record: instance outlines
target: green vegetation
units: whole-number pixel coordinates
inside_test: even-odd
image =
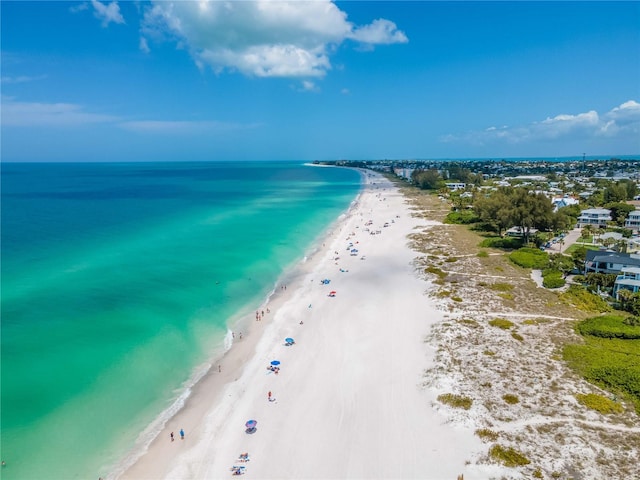
[[[464,324],[470,327],[475,328],[479,328],[480,326],[480,324],[476,321],[472,319],[463,319],[465,318],[457,320],[459,323]]]
[[[478,216],[471,210],[462,210],[460,211],[453,211],[447,214],[445,218],[443,223],[448,224],[471,224],[476,223],[480,220]]]
[[[462,408],[466,410],[470,409],[473,402],[471,398],[460,395],[454,394],[442,394],[437,397],[437,400],[444,404],[448,405],[455,408]]]
[[[445,262],[451,263],[459,261],[458,260],[458,258],[454,257],[450,257],[446,259]]]
[[[534,478],[543,478],[543,475],[540,469],[536,469],[532,474]]]
[[[542,269],[546,267],[549,261],[549,257],[547,253],[535,248],[523,247],[513,252],[509,255],[509,259],[515,264],[525,268]]]
[[[456,296],[452,296],[451,299],[453,301],[457,302],[461,302],[464,300],[460,297]]]
[[[560,299],[568,304],[573,306],[583,311],[590,312],[602,313],[611,311],[612,309],[602,298],[595,294],[591,293],[581,286],[571,285],[567,291],[560,294]]]
[[[425,270],[426,273],[430,273],[436,275],[442,279],[446,278],[447,277],[447,273],[438,268],[433,266],[428,266]]]
[[[519,403],[519,398],[515,395],[510,394],[506,394],[502,397],[505,402],[512,405],[515,404]]]
[[[498,249],[511,250],[519,248],[522,246],[522,240],[518,238],[512,237],[488,237],[481,242],[479,246],[485,248],[494,248]]]
[[[481,429],[476,429],[475,434],[483,440],[490,441],[495,441],[497,440],[499,436],[498,432],[485,428]]]
[[[489,356],[494,356],[496,353],[493,351],[489,350],[485,350],[484,349],[483,354]]]
[[[563,357],[569,365],[591,382],[602,387],[623,395],[635,404],[636,410],[640,413],[640,338],[634,337],[637,327],[624,324],[622,318],[610,315],[584,320],[577,325],[576,329],[584,338],[585,344],[568,344],[563,347]]]
[[[603,414],[609,414],[622,413],[624,409],[622,405],[612,400],[601,395],[593,394],[577,394],[576,397],[579,403],[597,411]]]
[[[477,257],[482,258],[486,258],[490,256],[486,250],[482,250],[477,253]]]
[[[512,294],[508,293],[501,293],[497,295],[506,300],[513,300],[514,298],[514,296]]]
[[[490,449],[489,454],[494,459],[502,462],[505,466],[510,467],[514,467],[527,465],[531,462],[524,455],[511,447],[506,448],[496,444]]]
[[[640,326],[636,325],[632,325],[625,323],[626,318],[615,315],[606,315],[604,316],[590,318],[580,322],[576,328],[581,335],[588,335],[605,338],[636,339],[640,339]]]
[[[563,277],[562,272],[555,270],[548,269],[543,272],[543,286],[550,289],[563,287],[566,283]]]
[[[496,319],[491,320],[487,323],[492,326],[507,330],[514,326],[515,324],[509,320],[500,318],[496,318]]]
[[[514,286],[512,284],[506,283],[501,283],[497,282],[490,285],[488,286],[493,290],[504,292],[507,292],[513,290]]]
[[[525,341],[524,340],[524,337],[523,337],[519,334],[515,332],[512,332],[511,335],[513,338],[521,342]]]

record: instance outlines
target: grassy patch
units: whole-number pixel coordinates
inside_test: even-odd
[[[471,398],[465,396],[454,394],[442,394],[437,397],[437,400],[444,404],[448,405],[455,408],[462,408],[466,410],[470,409],[472,405],[473,401]]]
[[[603,338],[590,335],[584,336],[585,344],[568,344],[563,347],[563,357],[569,365],[589,381],[604,388],[623,395],[635,404],[636,411],[640,413],[640,340],[636,339]]]
[[[521,248],[516,251],[511,253],[508,258],[516,265],[526,268],[542,269],[546,267],[549,261],[548,254],[538,249],[525,247],[526,248]]]
[[[490,449],[489,454],[492,458],[501,462],[508,467],[512,467],[528,465],[531,461],[521,453],[514,449],[510,447],[506,448],[496,444]]]
[[[560,294],[560,299],[566,303],[575,307],[582,311],[591,312],[602,313],[611,311],[612,309],[603,299],[598,296],[587,291],[584,287],[576,285],[571,285],[567,291]]]
[[[442,279],[446,278],[447,274],[447,273],[438,268],[433,266],[430,266],[425,269],[426,274],[427,273],[433,274],[435,275]]]
[[[480,221],[479,217],[471,210],[464,210],[460,211],[453,211],[447,214],[445,218],[443,223],[448,224],[471,224]]]
[[[499,293],[498,295],[499,297],[504,299],[505,300],[512,300],[514,299],[514,295],[510,293]]]
[[[461,302],[464,300],[460,297],[456,296],[452,296],[451,299],[453,301],[457,302]]]
[[[498,432],[485,428],[481,429],[476,429],[475,434],[483,440],[490,441],[495,441],[497,440],[499,436]]]
[[[496,352],[489,350],[484,350],[483,353],[484,355],[491,356],[495,356]]]
[[[511,335],[513,338],[521,342],[525,341],[524,340],[524,337],[523,337],[519,334],[515,332],[512,332]]]
[[[593,394],[577,394],[576,397],[579,403],[597,411],[603,414],[623,413],[624,409],[622,405],[601,395]]]
[[[588,335],[606,338],[640,339],[640,326],[630,325],[625,322],[625,317],[614,315],[603,315],[605,316],[593,317],[580,322],[576,328],[579,333],[583,335]]]
[[[513,290],[514,289],[514,285],[507,283],[495,282],[497,283],[490,284],[489,287],[491,290],[503,292],[508,292]]]
[[[519,403],[519,399],[516,395],[510,394],[506,394],[502,397],[505,402],[512,405],[515,404]]]
[[[458,258],[454,257],[449,257],[444,261],[448,263],[453,263],[458,261]]]
[[[458,323],[460,323],[473,328],[480,328],[480,324],[476,321],[472,319],[467,319],[463,318],[458,320]]]
[[[477,257],[482,258],[487,258],[489,255],[487,251],[483,250],[482,250],[477,253]]]
[[[515,324],[509,320],[500,318],[496,318],[496,319],[491,320],[487,323],[492,326],[503,329],[507,330],[514,326]]]
[[[480,243],[479,247],[510,250],[520,248],[522,245],[522,240],[517,238],[509,237],[487,237]]]

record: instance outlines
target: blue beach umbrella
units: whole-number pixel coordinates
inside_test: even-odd
[[[289,337],[287,338],[285,338],[285,342],[291,344],[295,343],[294,342],[294,339]]]
[[[256,427],[257,423],[257,421],[255,420],[250,420],[246,422],[245,426],[250,429],[252,429]]]
[[[281,362],[277,360],[273,360],[275,361],[271,361],[271,365],[276,366],[280,364]]]

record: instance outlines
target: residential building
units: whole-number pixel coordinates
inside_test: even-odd
[[[607,223],[612,220],[611,214],[611,210],[602,208],[593,208],[589,209],[583,210],[578,218],[578,227],[581,228],[590,225],[596,227],[606,227]]]
[[[617,300],[619,291],[623,289],[631,291],[633,293],[638,293],[640,290],[640,267],[628,267],[621,270],[620,275],[617,276],[613,290],[613,295]]]
[[[619,274],[623,269],[634,268],[640,268],[640,255],[632,254],[627,254],[609,251],[589,250],[586,252],[585,265],[585,274],[592,273]]]
[[[635,232],[640,232],[640,209],[636,209],[636,210],[629,213],[625,222],[625,228],[630,229]]]
[[[455,182],[451,183],[446,183],[446,187],[451,190],[464,190],[466,187],[466,183],[458,182]]]

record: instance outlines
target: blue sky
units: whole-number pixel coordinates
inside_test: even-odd
[[[3,161],[291,160],[442,158],[487,158],[640,154],[640,2],[336,2],[322,1],[136,2],[91,0],[70,2],[1,2],[1,145]]]

